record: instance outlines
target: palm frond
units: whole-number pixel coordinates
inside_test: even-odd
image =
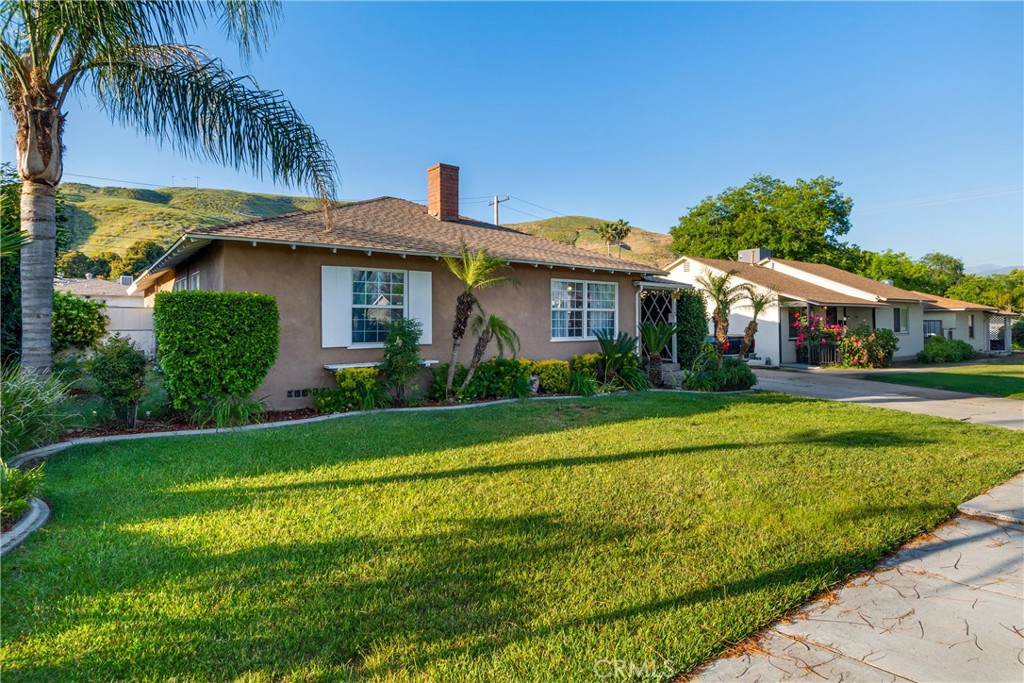
[[[158,44],[123,48],[107,60],[86,65],[84,73],[91,82],[97,99],[115,122],[131,126],[162,143],[168,143],[186,156],[206,158],[236,169],[247,169],[262,178],[266,172],[288,184],[309,187],[327,202],[334,198],[336,166],[331,150],[279,91],[261,90],[249,76],[236,77],[198,47],[178,44]]]
[[[510,266],[507,261],[490,255],[486,249],[475,251],[469,249],[463,242],[458,256],[443,255],[442,259],[452,273],[463,285],[466,293],[472,294],[476,290],[483,289],[503,284],[519,285],[518,281],[510,276],[494,276],[495,273]]]

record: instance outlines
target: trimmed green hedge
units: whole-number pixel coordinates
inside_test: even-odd
[[[226,396],[245,398],[258,389],[278,355],[280,330],[277,300],[271,295],[239,292],[178,291],[158,293],[155,300],[154,321],[158,360],[166,375],[167,383],[175,408],[194,411]]]
[[[569,362],[560,360],[546,360],[534,362],[533,371],[538,375],[540,386],[539,391],[544,394],[568,394],[570,373]]]
[[[960,340],[948,340],[941,336],[933,336],[926,339],[924,349],[917,355],[919,362],[926,364],[961,362],[972,359],[976,356],[976,350],[967,342]]]

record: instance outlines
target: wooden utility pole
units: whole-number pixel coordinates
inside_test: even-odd
[[[489,205],[494,207],[494,212],[493,223],[496,225],[500,225],[499,220],[499,204],[508,201],[510,198],[507,196],[500,198],[496,194],[489,203]]]

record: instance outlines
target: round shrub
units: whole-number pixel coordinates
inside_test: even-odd
[[[933,336],[926,339],[924,348],[917,356],[919,362],[927,364],[960,362],[974,358],[976,354],[975,349],[969,344],[961,340],[948,340],[941,336]]]
[[[386,397],[384,388],[378,381],[379,370],[376,366],[368,368],[344,368],[337,371],[335,376],[338,384],[338,388],[321,388],[312,390],[315,410],[322,413],[333,413],[372,409],[384,404]]]
[[[755,385],[757,381],[756,375],[744,360],[733,357],[725,357],[720,368],[717,363],[695,364],[695,369],[686,375],[687,388],[699,391],[736,391],[749,389]]]
[[[75,296],[65,292],[54,292],[51,326],[52,331],[51,342],[53,352],[57,353],[70,349],[85,349],[93,347],[105,333],[109,320],[103,312],[104,303]]]
[[[277,357],[279,346],[279,315],[276,300],[271,295],[237,292],[178,291],[157,293],[154,310],[154,329],[157,342],[158,360],[165,373],[167,383],[175,408],[194,412],[226,396],[246,398],[258,389]]]
[[[873,330],[867,325],[861,325],[844,333],[837,344],[842,358],[842,365],[848,367],[880,368],[891,365],[893,356],[898,347],[898,338],[892,330],[881,328]]]
[[[534,363],[533,370],[538,376],[540,384],[540,392],[546,394],[569,394],[569,381],[570,371],[568,362],[560,360],[545,360]]]

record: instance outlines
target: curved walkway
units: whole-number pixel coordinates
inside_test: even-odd
[[[924,414],[1024,431],[1024,401],[941,390],[883,383],[849,377],[836,373],[775,370],[756,368],[759,389],[803,396],[893,409],[911,413]]]

